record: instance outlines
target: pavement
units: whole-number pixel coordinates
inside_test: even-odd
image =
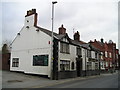
[[[2,89],[2,71],[0,69],[0,90]]]
[[[23,74],[25,73],[21,73],[6,71],[2,71],[2,75],[0,75],[0,80],[2,80],[2,88],[41,88],[50,86],[55,85],[62,84],[64,83],[73,81],[78,80],[84,80],[88,78],[92,78],[99,77],[105,75],[113,75],[111,74],[105,74],[93,76],[81,77],[72,78],[66,79],[55,80],[51,80],[47,78],[39,76],[29,75]]]

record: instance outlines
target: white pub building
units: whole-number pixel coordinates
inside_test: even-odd
[[[75,33],[74,36],[74,40],[70,39],[67,33],[66,34],[66,30],[63,26],[63,24],[59,29],[59,33],[53,33],[53,38],[54,36],[53,43],[53,55],[52,57],[51,56],[51,38],[52,32],[49,30],[37,26],[37,16],[36,9],[32,9],[32,10],[27,11],[27,15],[25,16],[25,20],[24,25],[20,32],[18,33],[16,37],[13,41],[11,45],[11,56],[10,67],[10,71],[17,71],[29,74],[33,74],[44,75],[48,76],[48,78],[57,79],[74,77],[81,76],[92,75],[99,74],[99,59],[97,55],[99,55],[99,53],[91,47],[91,45],[86,44],[88,43],[81,44],[79,38],[80,37],[79,32]],[[91,57],[93,56],[94,58]]]

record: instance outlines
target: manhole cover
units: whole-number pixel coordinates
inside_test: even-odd
[[[6,82],[23,82],[20,80],[9,80]]]

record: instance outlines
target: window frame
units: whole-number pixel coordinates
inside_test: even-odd
[[[70,61],[68,60],[60,60],[60,71],[70,71]]]
[[[109,57],[112,58],[112,54],[113,53],[109,52]]]
[[[88,62],[87,63],[87,70],[92,70],[92,62],[90,61]]]
[[[78,46],[76,52],[78,56],[81,56],[82,54],[82,49],[79,47]]]
[[[32,63],[32,66],[48,66],[49,65],[49,55],[48,54],[44,54],[44,55],[33,55],[33,63]],[[36,64],[36,61],[38,62],[43,62],[38,64],[38,63]],[[35,56],[38,59],[35,61]],[[45,61],[45,58],[47,58],[47,61]],[[47,56],[43,58],[43,56]],[[47,64],[44,63],[47,62]],[[40,57],[41,56],[41,57]],[[41,60],[40,60],[41,59]],[[44,60],[43,59],[44,59]]]
[[[95,53],[95,57],[97,60],[98,56],[98,53],[96,51]]]
[[[87,50],[87,57],[90,58],[91,58],[91,50]]]
[[[108,57],[108,53],[109,52],[105,51],[105,57]]]
[[[99,65],[98,62],[95,62],[95,70],[98,70],[99,69]],[[96,68],[96,66],[97,66],[97,67]]]
[[[63,53],[70,54],[70,47],[69,43],[61,42],[60,43],[60,53]]]
[[[19,67],[19,58],[18,57],[14,57],[13,59],[12,57],[12,67]]]

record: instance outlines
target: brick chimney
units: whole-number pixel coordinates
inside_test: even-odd
[[[35,14],[36,14],[36,9],[32,9],[32,10],[27,11],[27,15],[25,17]]]
[[[37,26],[37,16],[36,9],[32,9],[32,10],[27,11],[27,15],[24,16],[26,17],[30,17],[28,16],[34,15],[34,26]]]
[[[66,34],[66,28],[63,27],[63,23],[59,29],[59,34]]]
[[[104,39],[102,37],[101,39],[101,43],[104,43]]]
[[[78,31],[74,34],[74,40],[79,41],[80,41],[80,35]]]

